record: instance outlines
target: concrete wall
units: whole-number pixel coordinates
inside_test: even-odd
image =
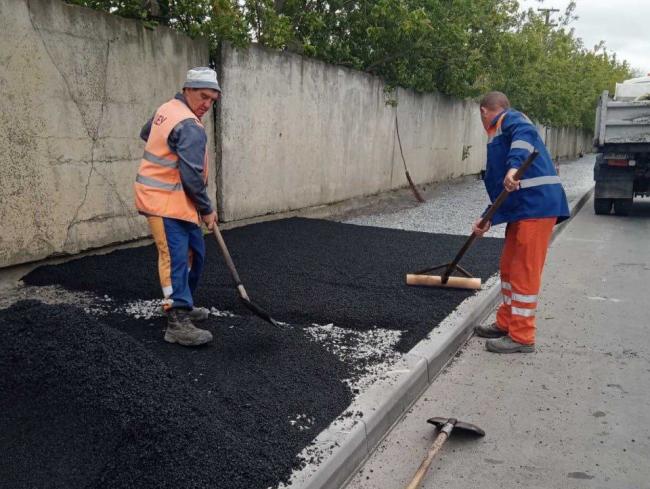
[[[395,129],[395,116],[398,115],[402,145],[411,176],[418,182],[428,182],[479,171],[484,160],[484,141],[476,104],[436,95],[424,95],[401,89],[392,94],[385,94],[385,85],[379,78],[288,53],[279,53],[258,47],[242,50],[224,46],[221,60],[221,78],[224,96],[220,106],[218,156],[220,172],[220,218],[228,221],[330,203],[400,187],[406,184]],[[389,98],[397,99],[397,107],[385,104]],[[463,147],[471,148],[463,161]]]
[[[542,127],[541,131],[545,138],[546,144],[552,156],[558,160],[575,158],[578,155],[593,152],[593,133],[577,128],[548,128]]]
[[[486,135],[480,121],[478,103],[432,94],[421,94],[404,88],[387,94],[385,85],[379,78],[289,53],[281,53],[254,46],[245,50],[224,46],[221,57],[221,79],[224,93],[218,117],[218,150],[220,219],[230,221],[321,205],[402,187],[407,184],[400,155],[395,124],[397,114],[404,155],[411,175],[416,183],[427,183],[479,172],[484,167]],[[591,136],[580,130],[539,127],[553,156],[566,159],[591,150]],[[386,104],[391,99],[398,103]]]
[[[161,103],[171,98],[181,85],[187,68],[208,63],[208,49],[205,43],[193,41],[168,29],[147,30],[139,23],[87,9],[69,6],[57,0],[0,0],[0,169],[0,267],[128,240],[148,235],[146,221],[134,211],[132,185],[144,146],[138,136],[141,126]]]
[[[155,109],[178,90],[189,67],[208,64],[208,46],[165,28],[147,29],[140,23],[51,0],[0,0],[0,223],[0,268],[148,236],[146,221],[134,211],[132,186],[143,148],[138,131]],[[406,186],[396,133],[397,115],[405,158],[415,183],[431,182],[477,172],[484,166],[485,140],[476,103],[400,89],[386,94],[384,82],[366,74],[286,53],[280,53],[253,46],[246,51],[224,47],[220,76],[224,91],[216,131],[206,119],[207,133],[215,135],[216,147],[211,144],[211,170],[219,187],[211,179],[210,194],[218,196],[220,218],[229,221],[322,205]],[[573,130],[543,130],[554,155],[568,157],[591,144]]]

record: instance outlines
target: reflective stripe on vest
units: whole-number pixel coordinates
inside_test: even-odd
[[[177,161],[167,159],[158,157],[148,151],[144,150],[143,159],[156,164],[167,167],[174,168],[178,167]]]
[[[143,176],[139,174],[136,177],[136,182],[141,184],[159,189],[167,190],[172,191],[183,191],[182,183],[173,184],[169,184],[152,178]]]
[[[135,184],[136,207],[142,213],[149,215],[174,218],[200,224],[200,219],[196,206],[183,190],[178,165],[178,157],[169,147],[167,140],[172,130],[181,122],[188,119],[194,120],[203,129],[201,122],[185,103],[173,98],[158,109],[152,121],[150,134],[146,144]],[[208,180],[207,147],[206,148],[203,172],[206,185]]]

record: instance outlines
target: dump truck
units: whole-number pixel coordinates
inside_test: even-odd
[[[606,90],[602,93],[597,109],[594,134],[594,144],[597,154],[594,170],[595,189],[594,210],[596,214],[610,214],[613,207],[615,215],[628,215],[632,209],[634,197],[643,197],[650,196],[650,75],[617,83],[613,99]]]

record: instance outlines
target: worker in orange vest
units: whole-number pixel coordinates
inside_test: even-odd
[[[186,346],[197,346],[212,341],[212,335],[209,331],[197,328],[194,322],[206,319],[209,313],[207,309],[194,306],[193,295],[202,272],[205,255],[205,245],[201,228],[203,222],[210,230],[217,222],[217,215],[207,192],[208,170],[207,135],[201,120],[219,98],[221,91],[215,71],[204,66],[189,70],[181,93],[159,107],[152,118],[142,128],[141,137],[146,143],[135,184],[135,200],[138,211],[146,217],[158,251],[158,272],[164,298],[163,306],[167,317],[167,326],[164,337],[165,341]]]
[[[484,96],[480,103],[481,120],[488,134],[487,165],[484,181],[488,194],[493,202],[504,189],[511,193],[484,228],[479,226],[481,218],[474,223],[473,231],[481,237],[492,225],[507,223],[505,244],[500,263],[501,290],[503,301],[497,312],[496,323],[476,328],[476,335],[487,338],[486,350],[497,353],[529,353],[535,350],[536,312],[543,268],[547,251],[554,226],[570,216],[566,195],[552,160],[536,127],[524,114],[510,108],[510,103],[506,95],[500,92],[490,92]],[[514,179],[515,172],[533,151],[540,153],[519,181]]]

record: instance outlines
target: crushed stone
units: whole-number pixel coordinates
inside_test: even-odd
[[[349,363],[352,370],[352,377],[344,380],[349,386],[353,393],[357,394],[363,391],[390,369],[391,365],[400,359],[401,355],[395,348],[400,339],[402,332],[398,330],[391,330],[378,328],[362,331],[337,327],[331,324],[325,325],[314,324],[310,327],[306,328],[306,332],[343,362]]]

